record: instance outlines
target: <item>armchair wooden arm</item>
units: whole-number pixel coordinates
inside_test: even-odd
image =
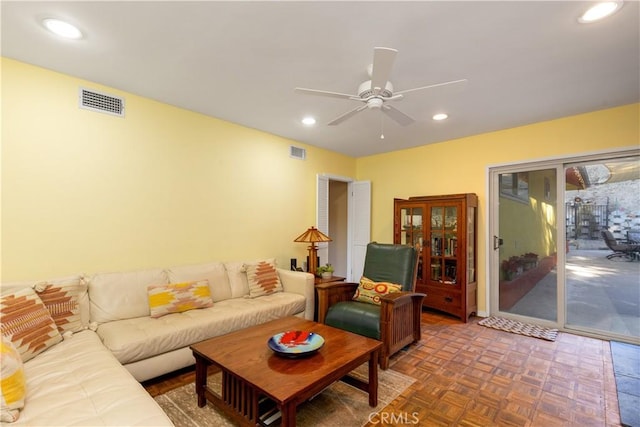
[[[330,306],[338,302],[351,300],[359,284],[358,283],[338,282],[330,282],[316,285],[316,289],[318,298],[318,311],[317,316],[318,322],[324,324],[327,312]]]
[[[381,326],[381,341],[388,345],[383,346],[380,358],[381,369],[388,369],[389,356],[410,344],[417,341],[421,338],[421,330],[420,317],[423,299],[426,295],[422,293],[408,292],[399,292],[386,295],[381,298],[381,310],[380,314]]]

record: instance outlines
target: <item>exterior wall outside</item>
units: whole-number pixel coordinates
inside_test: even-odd
[[[521,256],[527,253],[535,253],[540,258],[556,254],[557,239],[556,226],[556,213],[557,209],[555,193],[556,185],[555,171],[543,170],[528,172],[528,196],[526,201],[516,200],[506,197],[501,197],[499,210],[500,220],[500,235],[504,243],[501,249],[501,262],[513,256]],[[545,178],[551,184],[549,198],[545,194]]]
[[[582,201],[582,203],[605,206],[608,206],[609,213],[608,220],[608,228],[614,235],[618,239],[626,239],[626,234],[628,230],[640,230],[640,180],[632,180],[630,181],[607,183],[593,186],[580,190],[573,190],[565,192],[565,202],[571,204],[578,196]],[[607,248],[601,239],[595,242],[591,240],[583,239],[570,243],[577,248],[584,249]]]

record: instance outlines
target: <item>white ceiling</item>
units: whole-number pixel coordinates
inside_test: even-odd
[[[568,1],[327,2],[166,2],[2,2],[2,55],[302,142],[356,157],[412,147],[636,102],[640,101],[640,69],[639,2],[627,0],[620,11],[603,22],[579,25],[577,18],[590,2]],[[396,48],[398,52],[391,78],[396,91],[464,78],[468,83],[412,92],[393,105],[417,121],[403,128],[376,110],[366,110],[337,126],[326,126],[328,122],[359,105],[357,101],[311,96],[293,92],[296,86],[353,94],[365,79],[375,46]],[[77,25],[87,37],[79,41],[63,41],[43,30],[39,20],[45,17],[63,18]],[[304,115],[315,115],[319,124],[307,128],[299,122]],[[441,110],[451,115],[447,121],[435,122],[430,117]],[[386,138],[380,140],[381,125]]]

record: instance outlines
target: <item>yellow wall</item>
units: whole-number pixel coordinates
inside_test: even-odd
[[[487,311],[486,300],[485,266],[487,255],[485,249],[487,234],[487,167],[493,165],[585,153],[623,147],[638,147],[640,140],[640,103],[509,129],[383,154],[357,159],[357,179],[372,181],[372,240],[390,243],[393,239],[393,199],[414,196],[461,193],[476,193],[479,198],[478,239],[478,302],[480,311]]]
[[[305,259],[306,246],[292,240],[315,222],[316,173],[328,173],[343,176],[355,176],[355,159],[188,111],[61,74],[2,58],[2,280],[42,279],[77,273],[161,267],[214,260],[235,260],[276,257],[279,265],[289,268],[289,258]],[[77,108],[79,86],[126,98],[126,118],[121,118]],[[291,144],[307,149],[307,161],[289,158]]]

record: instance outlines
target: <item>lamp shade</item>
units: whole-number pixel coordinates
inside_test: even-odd
[[[294,240],[294,242],[307,242],[311,243],[324,242],[329,242],[333,240],[321,232],[317,229],[312,226],[311,227]]]

